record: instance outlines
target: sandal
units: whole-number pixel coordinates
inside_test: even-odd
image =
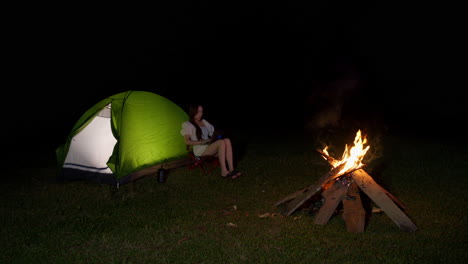
[[[226,179],[230,179],[232,175],[229,171],[225,176],[220,175],[221,178]]]
[[[236,179],[240,177],[241,176],[241,172],[237,170],[234,170],[229,173],[231,178],[234,179]]]
[[[225,176],[220,176],[224,179],[236,179],[240,177],[241,173],[239,171],[235,170],[234,170],[230,172]]]

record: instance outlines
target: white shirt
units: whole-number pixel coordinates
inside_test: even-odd
[[[197,139],[196,134],[196,129],[194,125],[188,121],[186,121],[182,123],[181,136],[190,135],[190,139],[193,141],[197,141],[200,139]],[[214,126],[204,119],[202,119],[204,126],[201,127],[202,131],[202,140],[206,140],[208,139],[213,135],[214,131]],[[193,151],[196,156],[201,156],[205,150],[207,148],[208,144],[203,144],[205,145],[194,145],[193,147]]]

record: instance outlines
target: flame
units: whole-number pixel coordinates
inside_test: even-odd
[[[332,165],[334,169],[344,163],[345,163],[344,167],[340,171],[338,174],[343,174],[348,171],[357,169],[364,165],[361,162],[364,157],[370,146],[363,147],[367,142],[366,136],[362,137],[361,134],[361,130],[358,130],[355,137],[354,142],[354,146],[349,149],[347,144],[345,145],[345,149],[342,156],[341,160],[334,159],[328,162]],[[322,151],[329,156],[327,151],[328,147],[327,145]]]

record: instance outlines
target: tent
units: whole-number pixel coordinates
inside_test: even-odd
[[[161,168],[165,165],[187,159],[186,144],[180,134],[181,123],[188,120],[188,115],[178,105],[164,97],[147,91],[127,91],[110,96],[100,101],[86,111],[74,125],[65,142],[56,149],[59,177],[65,180],[91,180],[109,184],[121,185],[132,181],[146,173],[152,173],[151,168]]]

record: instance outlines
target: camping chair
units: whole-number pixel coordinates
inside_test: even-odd
[[[214,168],[219,168],[220,166],[218,157],[214,156],[196,156],[193,152],[193,150],[191,146],[187,145],[187,150],[190,161],[188,168],[190,170],[197,168],[199,168],[201,173],[206,174],[208,174],[212,172]]]

